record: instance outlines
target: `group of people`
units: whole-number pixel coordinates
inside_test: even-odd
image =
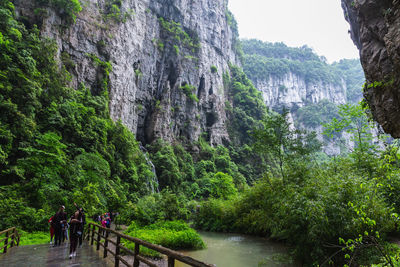
[[[104,227],[109,228],[111,227],[111,223],[113,219],[114,215],[112,212],[108,212],[101,215],[95,215],[93,218],[94,221],[99,223]]]
[[[80,208],[74,203],[76,210],[72,215],[68,221],[67,218],[67,214],[65,211],[65,206],[61,206],[56,214],[51,217],[49,221],[50,225],[50,229],[51,243],[54,235],[54,247],[59,246],[67,239],[68,241],[68,228],[69,230],[70,252],[69,258],[75,257],[77,245],[82,246],[84,226],[86,224],[85,215],[83,208]]]

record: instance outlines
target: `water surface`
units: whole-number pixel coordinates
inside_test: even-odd
[[[282,245],[268,240],[264,238],[238,234],[207,232],[198,231],[204,241],[207,245],[207,249],[192,251],[181,251],[183,254],[207,263],[214,264],[218,267],[236,267],[281,266],[296,266],[293,264],[288,263],[288,250]],[[286,263],[274,261],[273,258],[286,259]],[[187,266],[186,264],[176,262],[176,267],[182,267]]]

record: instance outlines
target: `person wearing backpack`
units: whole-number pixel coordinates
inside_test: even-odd
[[[55,233],[54,242],[54,247],[57,246],[61,245],[63,235],[62,230],[63,230],[61,226],[67,222],[67,214],[63,211],[65,210],[65,206],[61,205],[58,211],[53,217],[52,222],[51,220],[51,225],[54,229],[54,235]]]
[[[55,230],[54,229],[53,224],[52,226],[52,221],[54,216],[52,216],[48,221],[50,225],[50,235],[51,239],[50,240],[50,244],[52,244],[53,239]]]

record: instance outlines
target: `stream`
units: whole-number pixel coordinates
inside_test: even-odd
[[[271,267],[278,266],[298,266],[292,263],[288,255],[288,249],[281,244],[270,241],[264,238],[240,234],[220,233],[199,231],[199,233],[206,244],[207,248],[202,250],[190,251],[179,251],[186,255],[209,264],[214,264],[218,267],[250,267],[267,266]],[[180,267],[189,266],[177,261],[175,266]]]

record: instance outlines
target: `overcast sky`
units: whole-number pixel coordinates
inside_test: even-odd
[[[275,42],[283,42],[289,46],[293,46],[298,47],[306,44],[312,48],[317,54],[325,56],[329,62],[337,61],[343,58],[359,58],[358,51],[352,41],[348,32],[349,26],[345,20],[341,6],[340,0],[229,0],[229,7],[239,24],[239,33],[241,38],[256,38],[264,41]]]

